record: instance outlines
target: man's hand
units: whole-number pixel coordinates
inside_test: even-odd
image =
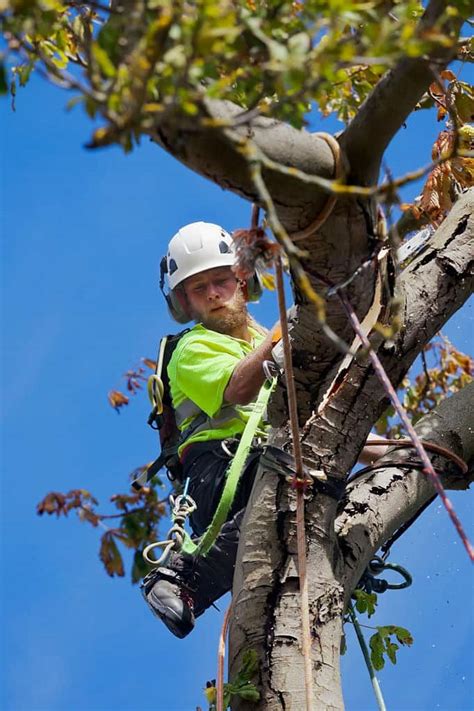
[[[375,439],[380,440],[386,439],[384,437],[369,433],[366,443],[359,457],[358,462],[365,465],[370,465],[374,464],[377,460],[384,456],[388,449],[388,445],[382,446],[384,445],[371,446],[370,442]]]

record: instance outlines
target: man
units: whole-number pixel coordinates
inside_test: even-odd
[[[265,379],[262,363],[270,358],[274,345],[272,333],[265,334],[247,312],[247,301],[260,297],[261,288],[256,275],[246,282],[238,281],[232,270],[235,259],[234,246],[230,235],[217,225],[200,222],[184,226],[170,241],[166,261],[169,291],[167,299],[172,316],[182,324],[193,319],[197,324],[180,339],[168,367],[171,394],[178,424],[183,435],[179,453],[185,478],[190,477],[189,492],[198,505],[190,520],[194,534],[199,536],[206,530],[218,505],[225,480],[225,474],[251,411],[252,405]],[[165,567],[154,570],[144,579],[142,589],[148,605],[176,636],[183,637],[193,629],[195,617],[231,588],[240,526],[257,467],[259,451],[256,447],[248,457],[229,516],[215,543],[205,557],[173,553]],[[263,423],[256,435],[266,436]]]
[[[217,225],[200,222],[184,226],[170,241],[166,261],[169,291],[166,297],[172,316],[182,324],[193,319],[197,324],[180,339],[168,367],[171,397],[182,436],[179,452],[184,477],[190,479],[189,492],[198,506],[189,520],[195,536],[202,535],[211,521],[220,499],[225,480],[225,474],[264,380],[263,362],[271,359],[272,351],[279,336],[279,325],[266,335],[248,313],[247,302],[260,297],[261,289],[257,274],[245,282],[239,281],[231,270],[236,258],[230,234]],[[257,445],[248,456],[228,519],[207,555],[194,557],[184,553],[172,553],[166,566],[154,569],[143,581],[142,590],[149,607],[177,637],[184,637],[193,629],[195,618],[223,594],[231,589],[240,527],[251,490],[261,451]],[[262,422],[257,436],[265,438],[265,426]]]

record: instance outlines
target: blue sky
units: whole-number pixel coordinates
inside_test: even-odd
[[[19,92],[15,114],[3,103],[0,206],[2,242],[2,575],[1,591],[3,664],[0,707],[8,711],[190,711],[206,703],[201,691],[207,679],[215,677],[217,642],[222,614],[210,609],[187,640],[176,640],[145,608],[137,588],[126,579],[109,579],[98,558],[98,532],[74,519],[38,518],[34,506],[49,490],[89,489],[105,506],[109,496],[125,489],[129,471],[157,456],[155,435],[146,425],[149,404],[142,395],[118,417],[105,401],[108,389],[122,386],[121,374],[143,356],[154,357],[159,336],[177,329],[168,316],[158,290],[158,263],[168,240],[180,225],[199,219],[221,223],[231,230],[249,223],[249,204],[196,176],[148,141],[128,156],[116,147],[94,153],[84,149],[92,127],[81,111],[64,112],[65,94],[35,78],[27,89]],[[401,650],[397,667],[387,666],[379,675],[389,709],[400,711],[467,711],[472,708],[472,580],[466,555],[443,509],[436,503],[397,545],[391,557],[414,573],[414,584],[409,590],[382,595],[375,623],[407,626],[415,637],[414,648]],[[428,162],[431,144],[438,129],[425,115],[412,118],[386,159],[395,175]],[[348,629],[349,650],[343,660],[344,688],[348,710],[364,711],[376,708],[360,651]],[[472,352],[473,305],[464,307],[444,330],[459,348]],[[276,320],[274,297],[267,293],[253,313],[268,326]],[[467,494],[450,495],[466,527],[473,529]],[[332,131],[333,125],[322,121],[315,128]],[[416,186],[409,187],[405,198],[416,195]]]

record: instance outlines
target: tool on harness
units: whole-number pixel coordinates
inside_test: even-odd
[[[385,559],[379,556],[373,556],[356,588],[362,589],[369,594],[373,592],[378,593],[382,593],[388,590],[402,590],[412,585],[412,576],[405,568],[397,564],[387,562]],[[391,583],[384,579],[379,579],[378,576],[382,574],[385,570],[392,570],[399,574],[404,579],[399,583]]]

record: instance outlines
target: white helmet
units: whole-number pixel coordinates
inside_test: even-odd
[[[235,248],[231,235],[221,227],[215,224],[202,222],[195,222],[182,227],[171,239],[168,248],[168,252],[161,262],[161,270],[160,287],[166,299],[172,317],[180,323],[185,323],[191,320],[180,304],[174,292],[177,286],[189,277],[206,270],[218,267],[233,266],[235,262]],[[261,281],[255,273],[247,282],[248,299],[255,302],[261,295]],[[167,276],[169,293],[165,294],[163,287],[165,272]]]

